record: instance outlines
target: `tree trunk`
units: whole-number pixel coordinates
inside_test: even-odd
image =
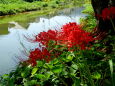
[[[112,24],[112,21],[114,25],[115,25],[115,17],[114,20],[113,18],[111,23],[111,20],[104,20],[103,19],[98,17],[97,15],[101,15],[102,14],[102,10],[105,8],[108,8],[108,10],[110,6],[115,6],[115,0],[91,0],[92,5],[95,13],[95,16],[97,20],[97,26],[94,31],[93,35],[97,36],[98,38],[102,38],[111,31],[111,34],[115,33],[115,32],[114,28]]]

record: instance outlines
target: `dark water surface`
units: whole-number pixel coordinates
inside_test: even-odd
[[[43,31],[46,31],[50,29],[60,29],[60,27],[64,24],[68,23],[69,22],[75,22],[79,23],[79,19],[82,17],[83,17],[87,16],[83,14],[80,12],[84,9],[82,8],[72,8],[70,9],[65,9],[53,14],[49,15],[39,16],[33,17],[29,16],[29,17],[25,15],[24,13],[25,17],[23,17],[23,20],[17,19],[17,21],[11,21],[7,23],[4,23],[0,24],[0,75],[5,73],[9,73],[13,68],[14,70],[17,64],[18,64],[20,60],[29,58],[26,56],[28,56],[25,52],[25,51],[29,51],[31,49],[35,49],[33,48],[38,47],[38,43],[32,43],[27,40],[24,36],[32,38],[37,34]],[[8,17],[0,18],[0,22],[6,18],[5,20],[6,20],[10,17],[13,17],[11,16],[6,16]],[[16,17],[19,18],[21,17]]]

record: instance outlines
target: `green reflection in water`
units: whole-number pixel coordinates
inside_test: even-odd
[[[8,34],[8,27],[14,27],[9,23],[13,21],[19,22],[17,23],[26,29],[28,28],[29,24],[29,23],[34,22],[35,22],[36,17],[40,16],[41,15],[46,15],[48,11],[48,9],[46,13],[42,12],[37,12],[39,11],[26,13],[21,14],[23,13],[17,15],[13,15],[5,16],[0,18],[0,35],[3,35]]]
[[[8,30],[8,23],[4,24],[0,24],[0,35],[8,34],[9,33]]]

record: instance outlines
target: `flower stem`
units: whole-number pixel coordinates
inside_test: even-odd
[[[110,20],[112,24],[114,31],[115,33],[115,26],[111,18],[110,19]]]

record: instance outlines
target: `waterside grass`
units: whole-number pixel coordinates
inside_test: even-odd
[[[14,21],[21,21],[25,20],[29,18],[34,18],[38,16],[44,15],[48,15],[52,14],[52,15],[56,13],[58,11],[65,8],[71,8],[77,6],[73,4],[75,3],[73,2],[74,3],[63,5],[61,5],[56,7],[52,7],[50,3],[50,6],[42,8],[37,10],[38,9],[34,10],[30,10],[28,11],[26,10],[25,12],[21,12],[20,14],[20,12],[15,14],[10,15],[0,16],[0,24],[9,23],[7,22]]]

